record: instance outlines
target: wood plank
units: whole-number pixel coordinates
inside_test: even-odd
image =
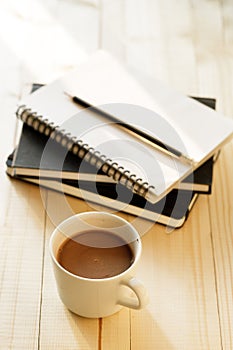
[[[0,57],[0,71],[1,79],[5,82],[1,84],[0,89],[1,113],[2,122],[0,132],[0,167],[1,171],[5,171],[5,164],[6,156],[12,152],[12,148],[14,144],[15,140],[16,120],[15,112],[16,108],[16,104],[21,92],[21,68],[19,62],[2,40],[0,39],[0,46],[2,50]]]
[[[99,323],[98,319],[85,319],[73,314],[66,309],[61,302],[57,293],[55,280],[53,276],[48,248],[48,244],[51,233],[56,225],[69,216],[80,211],[88,211],[88,206],[85,202],[71,197],[67,197],[52,191],[48,191],[48,200],[46,206],[47,219],[46,224],[46,241],[44,253],[43,284],[41,309],[40,324],[40,349],[97,349],[99,342]],[[98,3],[94,0],[90,1],[79,1],[76,3],[72,2],[58,1],[52,6],[48,10],[50,14],[57,22],[62,29],[66,34],[60,44],[64,45],[63,49],[66,53],[62,64],[65,70],[70,69],[79,62],[84,56],[78,52],[91,52],[97,48],[99,40],[99,14]],[[69,40],[69,45],[67,50],[66,36]]]
[[[130,313],[130,309],[124,308],[117,313],[109,317],[102,319],[101,341],[99,350],[103,349],[104,350],[116,350],[120,349],[125,350],[131,350],[131,336]]]
[[[220,2],[220,6],[222,26],[222,42],[221,53],[218,66],[219,89],[221,94],[222,101],[219,107],[222,112],[229,116],[233,117],[233,104],[231,92],[232,86],[233,68],[232,59],[233,49],[232,45],[233,35],[232,25],[233,17],[233,3],[230,1],[223,1],[225,2]]]
[[[19,72],[16,70],[19,68],[17,63],[11,53],[7,51],[3,50],[4,54],[1,56],[0,61],[0,74],[3,80],[5,80],[5,91],[2,85],[0,88],[0,98],[2,118],[3,121],[0,130],[0,178],[1,186],[0,193],[1,191],[0,212],[0,226],[4,226],[7,213],[7,209],[10,204],[11,184],[5,173],[6,166],[5,163],[9,154],[13,151],[13,147],[15,143],[16,129],[15,104],[16,106],[17,97],[19,94]],[[1,62],[4,62],[5,59],[9,62],[9,66],[4,66]],[[7,74],[10,70],[12,73]],[[0,43],[1,46],[1,40]]]
[[[46,211],[47,212],[46,231],[46,239],[44,249],[43,281],[42,298],[40,322],[40,349],[72,349],[93,350],[98,348],[99,323],[98,319],[88,319],[80,317],[68,311],[59,298],[56,287],[56,282],[53,274],[48,247],[51,234],[57,224],[66,218],[63,213],[67,213],[67,202],[63,200],[63,196],[59,193],[48,191],[48,199]],[[68,200],[73,206],[73,211],[77,205],[78,211],[85,211],[88,209],[84,202],[70,197]]]
[[[22,348],[38,349],[38,336],[39,318],[38,309],[40,302],[41,275],[43,235],[44,215],[44,209],[40,200],[39,190],[35,188],[29,190],[26,185],[9,179],[5,173],[5,162],[8,156],[12,151],[16,141],[16,122],[15,111],[17,101],[22,91],[22,68],[18,58],[12,50],[6,39],[6,27],[2,28],[3,23],[1,21],[0,40],[1,53],[0,60],[0,71],[2,82],[0,89],[0,99],[2,120],[0,132],[0,177],[1,187],[0,216],[0,226],[1,230],[0,239],[1,252],[0,261],[0,349],[17,349]]]
[[[222,158],[219,163],[220,180],[221,186],[217,181],[216,188],[216,203],[218,215],[218,222],[214,224],[215,230],[213,234],[214,249],[216,257],[216,264],[217,284],[219,300],[219,308],[221,324],[222,339],[223,349],[231,349],[233,346],[233,318],[233,304],[232,300],[233,288],[233,258],[232,254],[233,250],[233,227],[232,223],[233,213],[232,192],[233,194],[232,183],[233,170],[232,166],[233,144],[226,146]],[[233,74],[232,53],[233,53],[232,46],[233,32],[232,28],[233,12],[233,4],[229,1],[221,2],[223,34],[224,53],[219,65],[220,88],[222,92],[222,101],[221,110],[228,115],[233,117],[232,85]],[[216,219],[214,216],[216,209],[212,213],[215,222]],[[225,210],[222,217],[222,209],[225,208]],[[221,219],[221,228],[219,231],[219,225]],[[221,205],[221,211],[218,210]],[[220,236],[222,231],[224,235]],[[225,168],[225,173],[222,172]],[[220,189],[222,190],[219,196]]]
[[[114,56],[118,58],[120,61],[125,62],[126,56],[126,46],[125,27],[126,23],[125,12],[125,5],[126,1],[122,0],[114,1],[116,0],[100,0],[100,25],[99,48],[103,49],[109,52]]]
[[[0,258],[0,280],[1,284],[0,295],[0,321],[1,325],[0,332],[0,345],[1,349],[21,349],[25,348],[38,349],[39,309],[41,294],[41,270],[43,258],[44,226],[44,209],[40,200],[40,194],[38,188],[33,186],[29,188],[27,184],[11,180],[10,189],[8,193],[10,200],[5,202],[7,209],[5,217],[4,224],[1,228],[0,243],[2,251]]]
[[[214,2],[203,2],[201,12],[197,3],[192,3],[192,34],[195,52],[197,67],[198,91],[200,95],[213,97],[217,98],[217,108],[222,111],[224,111],[223,107],[226,102],[223,101],[224,96],[224,92],[229,86],[222,69],[229,66],[229,60],[228,49],[225,45],[223,40],[224,34],[223,30],[224,30],[221,13],[221,2],[218,1]],[[212,16],[208,16],[210,12]]]
[[[51,9],[50,13],[59,23],[65,31],[68,37],[73,40],[72,48],[75,49],[75,46],[79,46],[81,50],[87,53],[91,53],[96,50],[99,46],[99,7],[98,0],[85,0],[83,1],[71,2],[63,1],[57,1],[56,7]],[[73,64],[77,64],[73,57]],[[66,64],[70,64],[68,60]],[[46,7],[46,0],[45,5]]]
[[[127,63],[140,71],[149,77],[158,79],[186,94],[194,94],[196,87],[195,57],[193,49],[191,33],[191,13],[188,1],[179,1],[172,7],[170,1],[162,1],[147,0],[143,2],[131,0],[127,2],[127,30],[126,34],[127,40]]]
[[[224,147],[219,158],[216,165],[214,186],[213,189],[213,196],[210,201],[211,224],[214,253],[214,257],[216,274],[216,281],[218,300],[219,315],[221,324],[222,348],[225,349],[231,349],[233,346],[233,302],[232,298],[233,290],[233,210],[233,198],[232,200],[233,186],[232,182],[233,174],[233,166],[231,161],[233,154],[233,143],[232,143]]]
[[[0,320],[1,324],[0,339],[0,349],[23,349],[52,348],[58,349],[57,341],[63,350],[64,336],[63,330],[67,328],[67,334],[73,334],[74,338],[66,336],[66,343],[73,344],[76,350],[79,342],[81,349],[93,349],[98,340],[97,336],[91,337],[89,331],[89,324],[82,320],[78,322],[71,314],[67,314],[59,301],[57,309],[48,308],[48,303],[54,304],[50,294],[42,294],[42,288],[50,288],[50,281],[46,285],[47,279],[51,279],[47,254],[44,250],[48,239],[48,228],[46,232],[46,243],[44,236],[44,205],[46,205],[46,191],[45,202],[41,201],[39,188],[15,181],[10,182],[2,171],[4,162],[1,162],[1,182],[3,186],[4,201],[1,205],[1,242],[4,248],[4,253],[1,257],[1,275]],[[71,68],[86,56],[85,50],[92,49],[98,33],[96,29],[98,19],[96,7],[79,4],[78,16],[79,22],[72,21],[74,27],[67,29],[67,23],[61,23],[61,17],[65,21],[69,18],[72,11],[76,6],[70,4],[66,6],[53,1],[45,2],[30,1],[24,0],[19,7],[17,2],[5,3],[1,9],[0,42],[3,53],[0,68],[6,84],[1,86],[2,111],[5,119],[9,123],[3,123],[4,127],[1,131],[1,156],[5,159],[12,149],[13,140],[15,136],[14,128],[15,122],[15,108],[23,85],[33,82],[46,82],[52,79]],[[60,319],[58,323],[59,337],[53,338],[48,332],[44,332],[45,328],[49,330],[46,320],[55,322]],[[98,322],[94,321],[94,327],[98,335]],[[72,31],[78,31],[74,39]],[[17,39],[23,38],[23,43]],[[46,304],[46,318],[44,312]]]
[[[199,199],[192,211],[188,220],[182,228],[167,235],[163,226],[156,225],[148,234],[143,237],[143,255],[139,275],[144,281],[149,290],[151,300],[147,309],[139,312],[132,312],[131,324],[132,330],[132,349],[151,349],[152,343],[154,348],[163,349],[220,349],[220,341],[219,324],[216,297],[212,249],[210,237],[210,230],[207,198],[203,196]]]
[[[232,4],[229,2],[204,2],[202,8],[202,15],[196,5],[194,5],[194,27],[195,45],[198,68],[198,77],[200,94],[211,95],[217,98],[217,109],[229,116],[233,117],[233,106],[231,93],[232,87],[233,68],[232,63],[232,26],[230,25],[232,18]],[[231,195],[232,191],[232,179],[233,171],[231,159],[232,159],[232,144],[225,147],[216,165],[214,179],[213,194],[209,199],[212,238],[215,269],[219,317],[220,321],[221,345],[223,349],[231,349],[233,345],[232,332],[233,334],[232,323],[233,308],[232,299],[232,276],[233,262],[232,251],[232,236],[233,232],[232,219],[233,216]],[[214,37],[210,34],[214,32]],[[204,15],[205,21],[202,20]],[[211,16],[207,15],[211,12]]]
[[[16,1],[9,2],[5,2],[1,9],[0,16],[0,32],[2,35],[2,39],[24,68],[30,78],[27,82],[48,82],[56,78],[70,69],[87,57],[83,43],[78,42],[66,28],[61,19],[63,13],[59,12],[58,2],[49,2],[46,8],[46,1],[40,2],[36,0],[22,0],[20,4]],[[78,18],[81,26],[89,19],[89,12],[86,17]],[[75,4],[69,4],[66,8],[68,17],[71,5],[75,11],[76,8]],[[93,8],[94,15],[90,12],[92,22],[95,30],[95,24],[93,20],[96,10]],[[85,38],[88,32],[86,30],[85,33],[81,33],[81,37]],[[65,13],[64,7],[60,3],[60,9]],[[84,14],[86,10],[82,10]],[[3,34],[7,32],[7,36]]]
[[[150,314],[141,318],[136,312],[132,320],[133,338],[133,348],[150,348],[151,342],[159,348],[186,348],[201,349],[212,348],[217,349],[221,347],[217,304],[215,290],[215,281],[209,221],[209,214],[206,208],[207,202],[203,200],[196,218],[197,222],[189,223],[190,232],[186,232],[185,227],[179,233],[173,232],[174,237],[161,249],[163,239],[160,235],[155,242],[150,240],[149,247],[159,247],[159,251],[168,257],[164,265],[168,270],[173,271],[173,266],[175,266],[180,285],[168,286],[169,282],[165,282],[161,294],[157,295],[152,286],[159,285],[161,290],[161,283],[169,272],[165,276],[160,276],[161,280],[155,280],[155,277],[149,277],[154,303],[162,309],[159,320],[157,309],[150,306]],[[192,8],[188,3],[180,2],[170,10],[170,2],[138,2],[128,1],[128,13],[132,13],[140,4],[140,11],[136,11],[136,16],[129,17],[131,23],[128,27],[129,53],[127,57],[129,63],[144,71],[168,83],[186,94],[198,95],[197,69],[194,44],[192,35],[193,29],[192,25],[193,17]],[[146,326],[148,337],[140,331],[140,322],[147,320]],[[172,313],[167,310],[169,300],[173,302],[173,306],[176,313],[170,318]],[[209,278],[208,283],[204,283],[203,272],[208,273]],[[149,264],[156,265],[154,255]],[[192,324],[192,335],[186,324]],[[175,259],[172,264],[169,260],[175,253]],[[184,285],[188,277],[190,281],[190,286]],[[146,250],[148,260],[150,255],[147,246]],[[158,264],[165,260],[161,255]],[[182,333],[175,325],[181,325]],[[205,255],[207,251],[209,256],[207,262]],[[187,234],[192,235],[186,242]],[[189,247],[184,247],[184,241]],[[143,240],[149,239],[146,235]],[[201,5],[195,4],[200,9]],[[147,19],[144,23],[142,18]],[[196,206],[193,211],[197,211]]]
[[[118,58],[121,62],[126,63],[126,46],[125,27],[126,23],[125,12],[125,7],[126,1],[122,0],[117,1],[111,0],[100,0],[100,34],[99,47],[110,52],[113,55]],[[124,307],[120,312],[112,316],[102,319],[101,324],[99,349],[113,350],[116,349],[131,349],[130,340],[130,311]],[[90,204],[90,206],[96,210],[110,211],[126,219],[132,218],[131,216],[123,213],[117,213],[113,210],[96,205]]]

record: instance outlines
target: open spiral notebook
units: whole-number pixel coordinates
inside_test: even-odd
[[[233,129],[233,121],[189,98],[180,94],[156,81],[152,92],[148,90],[132,76],[113,57],[102,51],[98,51],[85,62],[63,77],[43,87],[20,101],[17,114],[20,119],[40,132],[50,136],[72,152],[98,168],[132,190],[152,202],[156,202],[172,189],[178,183],[207,160],[226,142],[232,137]],[[120,127],[115,123],[109,122],[102,116],[94,112],[91,108],[85,109],[71,101],[65,93],[75,95],[106,112],[116,116],[120,120],[136,127],[184,153],[195,161],[192,165],[183,162],[146,143]]]

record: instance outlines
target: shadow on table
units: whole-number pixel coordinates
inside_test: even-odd
[[[154,318],[152,316],[149,311],[145,309],[138,313],[134,311],[131,314],[131,348],[135,350],[143,349],[144,350],[150,350],[154,349],[163,350],[174,350],[175,346],[171,344],[171,343],[166,335]]]
[[[94,319],[82,318],[67,310],[69,313],[69,320],[75,336],[78,345],[91,350],[98,348],[99,341],[100,343],[103,335],[105,339],[104,345],[102,343],[103,349],[108,349],[109,344],[107,344],[105,336],[110,337],[114,335],[115,349],[119,344],[119,339],[122,345],[124,344],[125,348],[130,348],[136,350],[150,350],[154,349],[165,350],[174,350],[175,348],[170,342],[164,333],[158,325],[158,324],[147,310],[136,312],[131,312],[126,309],[109,317],[102,319]],[[129,327],[128,332],[125,329],[121,329],[123,325],[119,324],[120,319],[123,323]],[[129,314],[129,322],[124,323],[124,319]],[[130,339],[125,339],[127,332],[129,335]],[[121,319],[123,313],[124,317]],[[108,332],[108,336],[107,336],[106,332]]]
[[[70,333],[70,340],[68,340],[68,342],[67,346],[71,345],[70,341],[72,341],[72,347],[73,346],[77,345],[77,348],[89,350],[97,349],[98,347],[99,335],[99,319],[94,319],[81,317],[70,311],[64,306],[66,315],[69,322],[70,328],[69,332],[71,333],[72,331],[72,336]]]

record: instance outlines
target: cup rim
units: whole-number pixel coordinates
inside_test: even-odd
[[[51,235],[49,241],[49,249],[50,255],[55,265],[65,273],[71,276],[80,280],[83,280],[91,282],[100,282],[113,280],[118,278],[133,269],[136,263],[139,259],[141,254],[142,247],[140,235],[130,222],[129,222],[123,218],[111,213],[106,212],[102,211],[98,212],[99,211],[89,211],[87,212],[81,212],[77,214],[75,214],[69,217],[64,220],[57,226],[56,226]],[[64,225],[70,221],[75,219],[75,217],[86,216],[86,215],[90,215],[92,214],[98,214],[102,215],[113,216],[115,217],[124,223],[130,226],[132,230],[133,230],[135,234],[136,232],[137,238],[134,240],[138,242],[138,251],[136,256],[133,262],[127,269],[116,275],[110,277],[102,278],[93,278],[83,277],[72,273],[65,269],[57,260],[53,251],[53,241],[60,227]]]

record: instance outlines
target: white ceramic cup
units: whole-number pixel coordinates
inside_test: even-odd
[[[60,298],[66,307],[71,311],[81,316],[91,318],[106,317],[118,311],[124,306],[134,309],[141,309],[147,304],[148,300],[147,290],[142,283],[134,277],[135,269],[141,254],[141,243],[140,236],[132,225],[125,220],[113,214],[102,212],[85,212],[70,217],[64,221],[56,228],[52,234],[49,247],[52,260],[57,287]],[[131,266],[121,273],[112,277],[97,279],[81,277],[71,273],[62,267],[57,260],[57,256],[58,250],[62,243],[69,237],[90,230],[100,230],[98,229],[109,231],[123,238],[129,245],[133,253],[134,260]]]

